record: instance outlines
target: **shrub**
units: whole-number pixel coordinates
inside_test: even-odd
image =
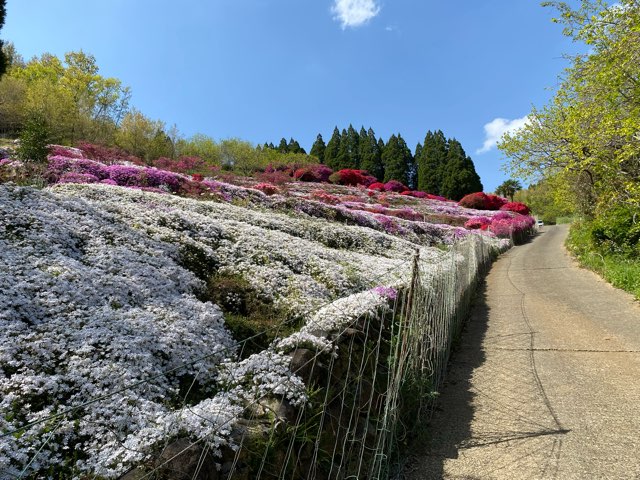
[[[332,174],[329,178],[330,183],[352,186],[362,185],[367,186],[376,183],[376,179],[363,170],[349,169],[344,169]]]
[[[328,182],[330,177],[333,173],[332,169],[324,165],[319,164],[315,164],[302,167],[296,170],[293,176],[296,179],[305,182],[317,182],[324,183]]]
[[[507,200],[496,195],[490,194],[486,194],[482,192],[476,192],[467,195],[461,199],[458,203],[460,206],[473,209],[484,210],[498,210],[507,203]]]
[[[530,211],[529,207],[525,204],[520,202],[509,202],[501,206],[500,210],[511,211],[523,215],[529,215]]]
[[[370,184],[367,188],[371,190],[379,191],[380,192],[384,192],[385,190],[385,186],[383,183],[377,182],[373,182],[375,183]]]
[[[502,206],[508,203],[508,200],[502,197],[492,194],[487,194],[486,205],[485,209],[490,210],[500,210]]]
[[[258,184],[253,186],[254,189],[261,191],[267,195],[273,195],[277,193],[279,193],[279,189],[274,185],[267,183],[260,183]]]
[[[20,134],[20,142],[16,152],[19,159],[26,162],[45,163],[49,152],[48,146],[49,140],[49,129],[44,119],[40,117],[36,116],[27,120]]]
[[[107,147],[103,145],[95,144],[87,142],[80,142],[76,145],[84,154],[85,157],[108,165],[122,163],[129,163],[139,165],[144,165],[144,162],[139,158],[122,149],[115,147]]]
[[[471,217],[463,226],[468,229],[486,229],[492,222],[491,218],[485,217]]]
[[[391,192],[395,192],[397,193],[409,190],[405,185],[400,182],[396,180],[390,180],[384,184],[385,188],[385,191]]]

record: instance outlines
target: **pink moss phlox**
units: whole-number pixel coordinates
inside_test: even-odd
[[[69,158],[75,158],[77,159],[84,158],[83,152],[77,148],[58,145],[53,144],[48,146],[50,156],[61,156]]]
[[[51,183],[57,183],[62,176],[67,173],[74,173],[89,174],[94,176],[101,180],[109,177],[109,173],[106,166],[101,163],[91,160],[66,157],[57,155],[48,157],[48,165],[45,174],[45,178]]]
[[[80,142],[76,145],[83,152],[85,157],[108,165],[122,163],[129,163],[137,165],[144,165],[144,162],[138,157],[116,147],[107,147],[103,145],[95,144],[87,142]]]
[[[310,194],[309,198],[313,200],[319,201],[324,203],[332,205],[336,205],[342,202],[342,201],[339,197],[326,192],[323,190],[315,190]]]
[[[394,300],[396,299],[398,294],[397,290],[391,287],[383,286],[382,285],[376,287],[372,289],[372,291],[380,296],[389,300]]]
[[[97,183],[100,181],[99,178],[94,175],[87,173],[67,172],[60,177],[57,183],[61,184],[68,183],[73,183],[84,184]]]

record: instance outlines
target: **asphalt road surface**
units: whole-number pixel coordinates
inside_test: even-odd
[[[566,226],[542,227],[538,236],[529,243],[512,249],[494,264],[481,291],[453,361],[436,410],[427,430],[429,437],[418,449],[402,475],[407,479],[640,479],[640,306],[631,296],[608,285],[593,273],[578,268],[566,252],[563,243],[568,230]]]

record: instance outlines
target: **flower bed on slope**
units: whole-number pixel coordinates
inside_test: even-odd
[[[307,318],[305,313],[383,282],[401,285],[407,282],[414,243],[373,230],[223,203],[203,202],[105,185],[64,185],[48,192],[0,185],[1,226],[0,313],[0,383],[1,411],[0,471],[17,474],[42,447],[28,471],[41,473],[51,466],[70,477],[84,471],[111,479],[152,454],[159,443],[179,435],[207,439],[215,451],[228,443],[231,426],[250,400],[269,392],[295,403],[306,399],[303,385],[284,367],[288,360],[278,351],[269,350],[241,359],[218,307],[201,299],[206,286],[198,264],[218,273],[241,275],[264,300],[278,305],[291,317]],[[175,409],[183,398],[182,383],[197,377],[199,392],[208,398],[192,401],[188,410]],[[66,415],[5,435],[21,427],[104,395],[109,396]],[[346,318],[362,309],[362,297],[343,301],[338,311]],[[436,263],[444,253],[436,248],[422,249],[421,258]],[[382,296],[369,295],[366,307],[374,309],[386,301]],[[301,339],[294,336],[288,343],[295,346]],[[136,388],[124,388],[143,380]],[[242,378],[254,379],[248,385]]]

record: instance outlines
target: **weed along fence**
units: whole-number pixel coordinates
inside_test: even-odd
[[[120,478],[127,480],[150,478],[191,479],[388,479],[402,458],[402,447],[421,418],[426,418],[445,371],[452,341],[459,332],[477,282],[496,252],[496,245],[478,235],[450,246],[443,260],[436,263],[420,257],[419,252],[402,267],[379,279],[381,286],[334,302],[315,311],[301,330],[288,337],[276,340],[268,350],[247,357],[242,367],[229,376],[227,396],[238,395],[237,385],[244,384],[246,407],[234,418],[223,410],[218,416],[202,415],[201,420],[211,426],[209,435],[197,438],[187,435],[167,439],[157,456]],[[279,362],[284,373],[265,389],[262,366],[267,362]],[[181,409],[185,415],[195,413],[186,401]]]

